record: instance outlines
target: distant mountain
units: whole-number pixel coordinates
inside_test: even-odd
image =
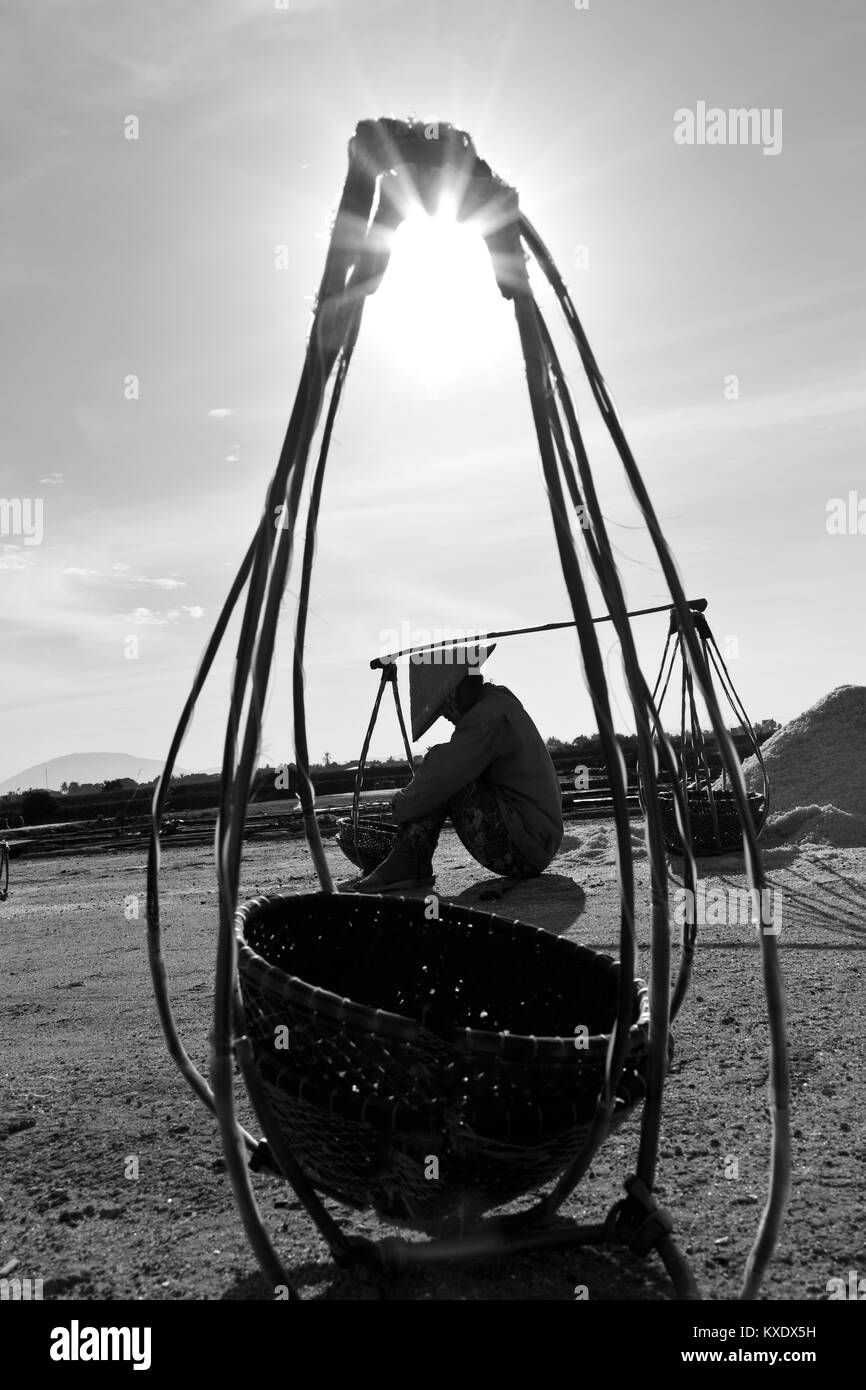
[[[0,794],[37,788],[59,791],[63,783],[97,784],[113,779],[127,777],[143,783],[150,782],[162,773],[163,763],[157,760],[138,757],[124,753],[92,752],[69,754],[29,767],[0,783]],[[175,768],[176,775],[184,775],[185,769]]]

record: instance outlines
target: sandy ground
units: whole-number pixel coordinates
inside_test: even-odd
[[[77,859],[19,859],[13,863],[9,900],[0,906],[5,1004],[0,1031],[2,1054],[0,1273],[43,1279],[46,1299],[243,1299],[268,1297],[232,1203],[214,1122],[188,1090],[165,1053],[153,1003],[145,949],[143,853],[121,852]],[[794,1173],[790,1205],[763,1297],[826,1299],[828,1280],[866,1272],[862,1187],[864,1160],[862,1009],[866,960],[866,850],[774,849],[766,857],[783,910],[781,949],[787,985],[793,1097]],[[768,1162],[767,1035],[758,950],[748,925],[703,927],[692,990],[675,1028],[676,1054],[667,1090],[658,1189],[707,1299],[735,1296],[764,1195]],[[575,1285],[586,1284],[591,1299],[665,1299],[672,1295],[661,1265],[619,1252],[580,1250],[413,1275],[388,1292],[396,1299],[574,1299]],[[584,822],[570,828],[560,854],[543,880],[521,885],[488,907],[616,955],[616,880],[612,824]],[[211,850],[165,844],[163,877],[165,949],[179,1026],[193,1058],[206,1071],[214,947],[216,894]],[[307,1298],[361,1298],[361,1289],[337,1271],[292,1192],[272,1177],[255,1178],[260,1210],[287,1266]],[[639,1129],[634,1119],[607,1145],[564,1212],[568,1217],[597,1221],[622,1194],[621,1181],[633,1170]],[[243,896],[316,887],[304,842],[249,844]],[[438,892],[472,903],[498,882],[471,862],[454,837],[444,835],[437,858]],[[741,860],[703,861],[708,886],[745,886]],[[334,1207],[357,1233],[385,1234],[373,1218]],[[640,852],[641,946],[647,942],[647,869]],[[333,840],[327,848],[336,878],[351,871]],[[128,894],[141,895],[141,918],[127,921],[123,906]],[[241,1119],[259,1132],[242,1096]],[[724,1176],[731,1155],[737,1159],[738,1177]]]

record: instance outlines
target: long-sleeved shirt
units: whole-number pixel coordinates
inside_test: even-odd
[[[431,748],[410,785],[396,794],[391,805],[398,824],[432,813],[471,781],[483,779],[494,793],[513,845],[541,872],[555,856],[563,836],[560,785],[550,754],[534,723],[517,698],[505,687],[485,683],[480,699],[457,723],[450,741]]]

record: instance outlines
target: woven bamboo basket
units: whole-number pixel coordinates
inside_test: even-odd
[[[347,858],[366,873],[370,873],[386,859],[393,849],[397,834],[397,825],[385,817],[361,816],[358,822],[357,836],[352,817],[338,818],[337,841]]]
[[[736,800],[732,792],[714,792],[712,802],[704,795],[688,794],[689,827],[693,851],[697,857],[712,856],[741,851],[743,844],[743,829]],[[683,855],[683,845],[676,819],[674,793],[669,790],[660,790],[658,798],[666,847],[672,854]],[[760,833],[766,820],[768,805],[767,797],[754,793],[748,793],[748,803],[756,833]]]
[[[616,1008],[619,967],[611,958],[531,926],[441,902],[438,920],[427,920],[424,900],[393,898],[366,899],[353,895],[312,895],[253,899],[237,911],[239,974],[249,1036],[262,1085],[258,1104],[264,1133],[277,1126],[316,1189],[349,1205],[373,1209],[384,1219],[436,1233],[471,1220],[556,1177],[582,1148],[604,1079],[606,1053]],[[637,980],[626,1056],[612,1120],[619,1125],[643,1097],[649,1008],[646,985]]]

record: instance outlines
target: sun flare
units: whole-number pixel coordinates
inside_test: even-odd
[[[489,253],[477,226],[457,221],[453,206],[445,200],[433,217],[420,208],[411,210],[393,235],[391,260],[375,300],[375,322],[393,350],[395,359],[429,384],[439,385],[456,377],[491,350],[499,333],[498,296]]]

